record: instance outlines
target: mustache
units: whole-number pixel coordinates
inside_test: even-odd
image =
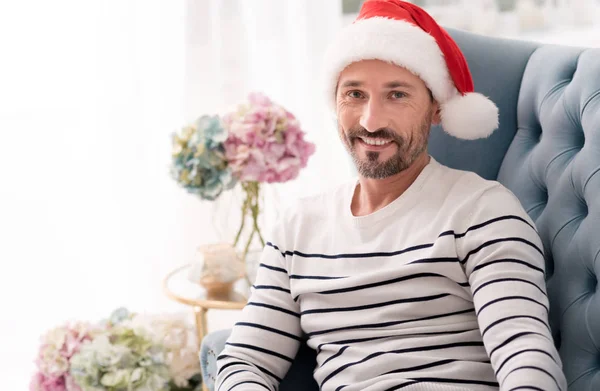
[[[349,139],[353,139],[363,137],[379,138],[386,139],[390,139],[398,143],[398,144],[402,144],[404,140],[395,132],[389,128],[381,128],[376,131],[372,132],[367,131],[364,127],[360,126],[359,126],[348,129],[347,136]]]

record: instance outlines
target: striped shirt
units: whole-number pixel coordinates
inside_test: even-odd
[[[448,168],[432,159],[416,180],[400,197],[374,213],[359,217],[352,216],[350,205],[357,181],[344,184],[327,193],[303,199],[285,213],[264,250],[256,282],[249,301],[218,359],[217,391],[275,390],[289,368],[301,343],[305,342],[318,353],[314,377],[322,391],[428,390],[449,391],[472,390],[567,390],[566,382],[548,323],[549,304],[545,284],[543,247],[534,225],[515,196],[497,182],[485,180],[475,174]]]

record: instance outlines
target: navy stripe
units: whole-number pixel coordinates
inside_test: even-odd
[[[297,256],[305,258],[312,258],[335,259],[361,258],[384,257],[396,256],[401,254],[418,250],[432,247],[435,243],[427,243],[429,244],[424,244],[410,247],[405,249],[395,251],[387,252],[352,253],[332,254],[304,253],[296,250],[292,251],[286,251],[281,253],[287,256]]]
[[[334,345],[351,344],[356,343],[367,342],[384,339],[394,338],[397,336],[381,336],[377,337],[373,337],[353,339],[342,340],[324,343],[320,344],[317,348],[317,352],[321,351],[323,346],[328,345]],[[458,334],[475,331],[476,330],[457,330],[455,331],[431,332],[411,334],[405,335],[402,337],[413,337],[428,336],[449,335]]]
[[[440,274],[434,273],[420,273],[416,274],[400,277],[379,282],[366,284],[345,288],[328,290],[314,293],[319,294],[336,294],[350,292],[365,289],[373,288],[396,283],[406,281],[413,279],[430,277],[443,278],[447,278],[449,277]],[[463,286],[464,283],[458,283],[459,285]]]
[[[426,377],[421,378],[411,378],[411,380],[416,380],[422,382],[444,383],[459,384],[472,384],[488,386],[493,387],[499,387],[499,384],[496,382],[491,382],[474,380],[464,379],[452,379],[444,378]]]
[[[560,391],[561,388],[558,382],[554,376],[551,373],[544,369],[539,367],[533,366],[523,366],[514,369],[507,374],[507,377],[514,372],[519,370],[526,369],[536,370],[544,373],[553,379],[553,380],[557,386],[557,387]]]
[[[238,365],[251,366],[248,362],[236,361],[235,362],[231,362],[224,365],[218,370],[217,375],[219,375],[222,371],[231,366]],[[227,358],[235,358],[235,357],[224,355],[220,355],[217,359],[217,361]]]
[[[520,386],[518,387],[512,388],[512,389],[508,391],[523,390],[529,390],[542,391],[546,391],[542,389],[534,386]]]
[[[285,269],[268,265],[264,264],[265,263],[260,263],[259,266],[260,267],[266,268],[271,270],[283,273],[287,275],[287,271]]]
[[[526,349],[517,352],[506,358],[494,373],[497,375],[505,365],[507,363],[513,358],[521,354],[531,352],[535,352],[544,354],[551,358],[556,364],[556,362],[554,358],[551,354],[543,350],[537,349]]]
[[[225,369],[233,365],[244,365],[248,366],[255,367],[262,372],[269,376],[270,376],[278,382],[282,382],[282,379],[271,372],[265,368],[255,364],[249,364],[248,362],[237,361],[229,363],[222,366],[219,370],[217,374],[218,375]],[[239,360],[239,358],[233,356],[227,355],[220,355],[217,360],[225,359],[229,358]]]
[[[507,215],[492,219],[480,224],[475,225],[467,229],[464,233],[460,234],[454,234],[455,238],[461,238],[465,236],[469,232],[486,226],[499,221],[508,220],[514,219],[522,222],[526,224],[530,227],[537,232],[536,228],[529,223],[529,222],[522,218],[518,216],[514,215]]]
[[[384,351],[371,354],[360,360],[346,364],[333,371],[326,377],[324,379],[320,385],[321,389],[325,383],[335,376],[346,369],[356,365],[358,365],[377,357],[389,354],[400,354],[414,352],[423,352],[453,348],[464,347],[478,347],[483,346],[483,342],[476,341],[474,342],[463,342],[428,346],[424,346],[400,349],[391,351]]]
[[[372,341],[389,338],[393,338],[393,336],[382,336],[378,337],[373,337],[354,339],[350,339],[331,342],[323,343],[317,346],[317,353],[321,352],[323,346],[328,345],[338,345],[356,343],[367,342]]]
[[[342,355],[345,350],[349,348],[348,344],[347,346],[342,347],[337,353],[333,355],[323,362],[320,367],[322,367],[330,361]]]
[[[544,304],[537,301],[531,298],[523,296],[505,296],[507,297],[502,297],[488,302],[480,308],[476,315],[479,316],[484,309],[490,306],[499,302],[511,300],[523,300],[532,302],[541,306],[547,311],[545,312],[549,312],[549,310]]]
[[[490,329],[498,324],[502,323],[509,320],[521,318],[525,318],[534,320],[545,325],[548,330],[551,331],[551,330],[548,324],[543,320],[533,316],[525,315],[518,315],[514,316],[506,317],[495,321],[485,328],[486,329],[482,332],[482,336],[483,338],[489,329]]]
[[[254,306],[268,308],[277,311],[281,312],[300,318],[300,314],[297,313],[283,308],[271,305],[260,303],[253,302],[249,302],[245,305],[250,306]]]
[[[399,369],[387,372],[379,376],[383,376],[391,374],[407,372],[415,371],[419,371],[419,370],[431,368],[444,365],[455,362],[459,361],[458,360],[452,359],[444,359],[446,360],[442,360],[430,363],[417,366],[410,367]]]
[[[268,285],[258,285],[254,286],[253,284],[253,288],[255,289],[262,290],[272,290],[281,291],[289,294],[291,293],[289,289],[284,288],[276,286]]]
[[[515,340],[521,337],[529,335],[536,335],[544,337],[544,335],[539,333],[533,332],[523,332],[514,335],[510,337],[503,342],[491,351],[489,355],[490,357],[491,358],[497,350],[502,348],[503,347],[504,347]]]
[[[455,257],[449,257],[445,258],[429,258],[421,259],[409,262],[409,264],[430,263],[450,263],[459,262],[459,259]]]
[[[413,334],[407,335],[407,337],[431,336],[446,335],[460,334],[463,333],[475,331],[475,330],[470,329],[468,330],[458,330],[454,331],[434,332],[429,332]]]
[[[383,375],[386,375],[400,372],[404,372],[414,370],[425,369],[430,367],[437,366],[439,365],[437,365],[425,364],[427,365],[423,365],[405,369],[392,371],[385,374]],[[410,385],[418,383],[417,381],[411,381],[411,382],[389,388],[388,390],[394,390],[406,387]],[[345,388],[349,386],[347,385],[340,385],[342,386],[337,387],[335,391],[340,391]],[[443,360],[446,361],[457,361],[455,360]]]
[[[293,359],[274,351],[260,347],[252,345],[239,343],[227,342],[226,345],[253,350],[274,356],[289,362],[293,362]]]
[[[414,322],[430,320],[437,319],[450,316],[461,315],[469,313],[474,312],[474,309],[469,309],[465,310],[459,311],[443,314],[438,314],[431,316],[421,318],[387,322],[357,325],[330,329],[321,330],[305,334],[308,337],[310,337],[329,333],[339,331],[353,330],[365,328],[381,328]]]
[[[347,278],[347,276],[341,277],[318,276],[313,276],[307,275],[309,276],[299,275],[290,275],[289,278],[292,279],[304,279],[323,280],[329,280],[342,279]]]
[[[252,373],[251,371],[245,370],[238,370],[233,372],[232,372],[225,377],[222,381],[221,384],[225,383],[230,377],[236,374],[243,372],[248,372]]]
[[[508,258],[503,258],[505,259],[500,259],[488,262],[487,263],[478,265],[474,268],[472,273],[473,273],[485,267],[500,263],[515,263],[520,264],[526,266],[543,274],[544,274],[544,270],[529,263],[521,260]]]
[[[398,304],[410,303],[431,301],[450,296],[450,294],[445,293],[435,295],[412,298],[406,299],[401,299],[380,303],[350,307],[332,308],[321,308],[301,311],[301,315],[321,313],[348,312],[357,311],[381,307]]]
[[[286,255],[286,251],[282,251],[278,246],[268,241],[266,244],[266,246],[271,247],[281,253],[281,254],[284,258]]]
[[[526,244],[530,246],[539,252],[542,256],[544,255],[542,250],[538,248],[535,244],[527,240],[520,237],[508,237],[506,238],[501,238],[492,240],[485,242],[478,247],[468,253],[467,254],[464,259],[460,261],[463,264],[467,262],[470,256],[476,253],[485,248],[498,243],[509,242],[518,242]]]
[[[504,282],[521,282],[532,285],[533,286],[539,290],[544,296],[548,296],[546,294],[541,288],[531,281],[523,279],[517,278],[499,278],[501,279],[497,279],[489,281],[481,285],[476,289],[475,290],[472,295],[475,296],[479,290],[486,286],[497,283]]]
[[[302,338],[292,334],[283,331],[259,324],[246,322],[239,322],[234,325],[237,326],[243,326],[261,329],[267,331],[274,333],[302,342]]]
[[[297,256],[305,258],[319,258],[330,259],[353,258],[391,257],[413,251],[432,247],[435,243],[430,243],[413,246],[405,249],[388,252],[352,253],[336,254],[304,253],[296,250],[292,251],[283,251],[277,246],[271,242],[267,242],[266,245],[271,247],[278,251],[284,256]],[[511,219],[518,220],[525,223],[535,230],[536,229],[524,219],[518,216],[512,215],[507,215],[494,218],[482,223],[470,227],[463,233],[456,233],[452,230],[444,232],[438,235],[438,238],[449,236],[453,236],[456,238],[463,238],[467,233],[481,228],[496,222]]]
[[[263,384],[255,381],[245,381],[236,384],[230,388],[228,389],[231,390],[238,386],[245,384],[255,384],[260,386],[270,391],[271,391],[271,389]]]
[[[400,385],[394,386],[385,390],[386,391],[393,391],[407,387],[414,384],[419,383],[416,381],[411,381]]]

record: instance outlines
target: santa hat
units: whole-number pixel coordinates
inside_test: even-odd
[[[325,79],[328,101],[335,113],[335,96],[340,72],[350,64],[362,60],[377,59],[393,63],[407,69],[422,79],[431,91],[435,99],[440,105],[442,126],[447,133],[461,139],[475,139],[487,137],[498,127],[498,109],[493,102],[481,94],[475,93],[472,78],[465,58],[458,46],[445,30],[424,10],[410,3],[398,0],[367,0],[363,5],[357,18],[352,24],[344,28],[332,44],[325,57]]]

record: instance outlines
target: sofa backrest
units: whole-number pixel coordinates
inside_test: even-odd
[[[438,127],[432,131],[429,152],[440,162],[451,167],[473,171],[488,179],[497,179],[516,195],[535,222],[544,244],[547,264],[547,276],[553,334],[561,355],[564,370],[570,385],[569,390],[600,390],[600,296],[597,291],[600,272],[600,49],[588,49],[543,45],[484,37],[463,32],[449,30],[467,57],[473,76],[476,90],[490,97],[500,108],[500,128],[487,140],[461,141],[446,135]]]

